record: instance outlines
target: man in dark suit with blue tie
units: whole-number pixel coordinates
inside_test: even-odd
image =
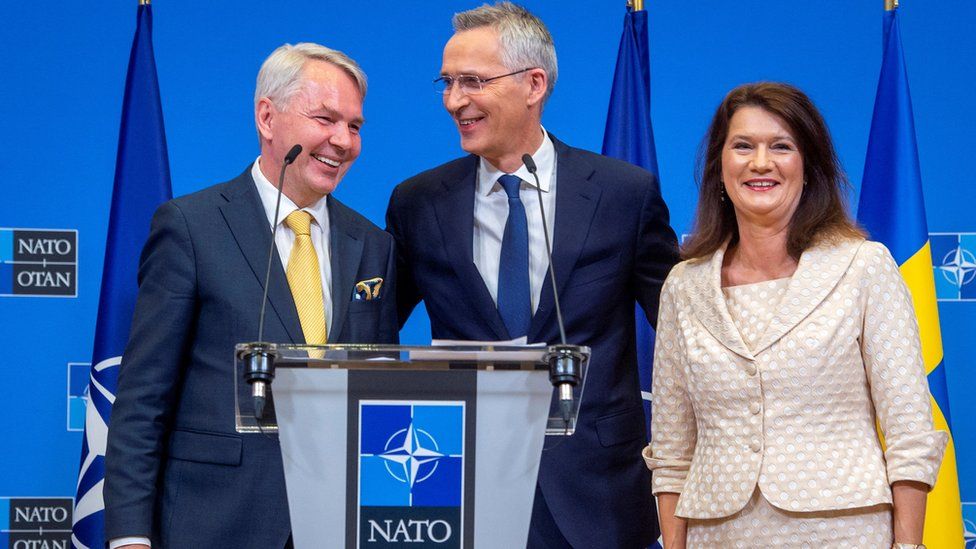
[[[453,20],[455,33],[445,47],[439,84],[445,107],[457,126],[463,149],[471,154],[405,180],[393,192],[387,214],[387,228],[396,238],[398,261],[398,306],[401,324],[421,299],[426,305],[434,338],[469,340],[507,340],[526,336],[528,342],[556,342],[559,338],[542,228],[544,222],[553,233],[553,264],[569,343],[592,347],[592,354],[577,429],[566,441],[550,441],[542,455],[528,544],[531,548],[633,548],[646,546],[658,537],[649,474],[639,454],[647,439],[636,362],[634,309],[637,302],[652,322],[656,319],[659,291],[677,256],[676,240],[655,178],[646,170],[565,145],[541,127],[541,110],[556,81],[557,71],[553,42],[544,24],[524,9],[506,2],[457,14]],[[534,180],[520,158],[529,152],[537,166],[546,217],[541,214]]]
[[[140,263],[138,296],[130,339],[122,359],[117,394],[109,428],[105,480],[105,537],[112,547],[194,548],[213,547],[268,549],[292,546],[281,456],[277,436],[266,434],[239,434],[235,431],[234,344],[256,339],[269,249],[274,245],[264,339],[271,342],[322,344],[327,342],[396,343],[397,335],[394,282],[395,260],[392,237],[330,196],[359,153],[366,79],[358,65],[341,52],[307,43],[278,48],[264,63],[258,77],[254,108],[262,155],[237,178],[161,205],[154,217]],[[304,148],[286,172],[278,226],[271,230],[275,213],[276,185],[285,155],[297,143]],[[244,384],[238,396],[249,395]]]

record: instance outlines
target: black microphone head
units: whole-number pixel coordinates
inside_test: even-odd
[[[301,144],[295,144],[284,157],[284,164],[288,165],[294,162],[298,155],[302,152],[303,148]]]
[[[522,155],[521,159],[522,159],[523,163],[530,174],[536,174],[537,168],[535,162],[530,154],[527,153]]]

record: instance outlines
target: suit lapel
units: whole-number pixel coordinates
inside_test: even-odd
[[[593,167],[579,158],[565,145],[550,135],[556,150],[557,159],[556,172],[556,204],[553,225],[553,266],[560,295],[562,295],[585,242],[602,192],[600,186],[591,181],[594,171]],[[539,305],[530,325],[529,342],[538,341],[542,329],[554,314],[555,308],[551,278],[547,273],[539,297]]]
[[[727,303],[721,289],[721,269],[727,244],[714,253],[711,259],[691,263],[686,267],[687,297],[696,316],[708,332],[727,348],[745,358],[751,360],[782,338],[813,312],[827,297],[847,271],[863,240],[845,242],[839,245],[824,244],[812,247],[802,254],[797,268],[782,299],[774,308],[774,313],[753,350],[748,349],[728,310]]]
[[[788,333],[802,321],[825,300],[847,271],[864,240],[849,240],[839,244],[822,244],[810,248],[801,255],[797,268],[791,279],[785,294],[775,310],[766,329],[757,343],[754,353],[758,355]]]
[[[268,251],[272,244],[272,234],[254,182],[248,171],[233,181],[222,193],[227,202],[219,208],[221,213],[241,251],[262,288],[267,267]],[[284,269],[276,249],[274,248],[268,288],[268,301],[270,308],[284,327],[292,343],[304,343],[304,338],[292,296],[284,274]],[[258,298],[254,304],[259,310],[261,306]]]
[[[471,168],[461,180],[443,181],[443,191],[434,201],[434,207],[448,259],[463,287],[462,292],[473,308],[485,321],[498,340],[509,339],[509,335],[481,275],[473,261],[473,248],[474,222],[473,215],[478,161],[476,156],[471,156]]]
[[[721,286],[721,269],[728,242],[707,259],[691,262],[685,268],[687,284],[687,298],[690,302],[695,315],[709,333],[725,347],[748,360],[755,360],[754,355],[745,344],[737,327],[730,314]]]
[[[332,324],[329,328],[329,341],[333,343],[333,338],[339,337],[346,319],[349,302],[352,298],[352,291],[364,248],[364,232],[344,216],[344,212],[336,206],[335,200],[329,195],[328,202],[330,233],[329,253],[332,276]]]

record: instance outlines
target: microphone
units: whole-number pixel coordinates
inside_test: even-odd
[[[288,166],[294,162],[303,149],[302,145],[296,144],[288,152],[283,159],[278,181],[278,189],[273,223],[271,225],[271,243],[269,249],[259,321],[258,341],[250,345],[250,352],[243,357],[246,362],[244,377],[245,381],[251,385],[255,417],[259,420],[263,419],[268,387],[274,377],[274,364],[271,352],[272,345],[263,341],[263,334],[270,276],[275,247],[275,231],[278,223],[285,171]]]
[[[546,356],[550,367],[550,381],[558,390],[558,400],[563,420],[568,425],[571,415],[574,401],[573,388],[579,384],[582,359],[582,355],[567,344],[564,324],[561,309],[553,263],[551,242],[546,222],[542,191],[537,173],[537,167],[530,154],[523,154],[521,158],[526,168],[535,179],[539,206],[542,217],[542,224],[548,261],[548,268],[552,289],[561,344],[553,346],[554,350]]]
[[[301,144],[295,144],[289,151],[285,156],[283,162],[283,168],[288,165],[289,165],[295,161],[298,155],[302,152],[303,148]],[[281,189],[281,183],[279,180],[279,193]],[[283,176],[283,170],[282,173]]]

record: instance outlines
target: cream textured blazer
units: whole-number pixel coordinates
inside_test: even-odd
[[[888,250],[879,243],[850,239],[839,244],[815,246],[803,253],[785,294],[754,349],[748,349],[732,320],[720,286],[724,247],[708,258],[681,262],[671,272],[662,291],[654,362],[652,441],[643,454],[653,474],[653,493],[680,492],[676,515],[698,519],[726,517],[744,508],[757,484],[768,502],[786,511],[814,511],[853,508],[891,502],[890,483],[902,479],[934,484],[948,435],[933,429],[929,395],[911,297]],[[877,436],[876,420],[880,423],[888,448],[883,452]]]

